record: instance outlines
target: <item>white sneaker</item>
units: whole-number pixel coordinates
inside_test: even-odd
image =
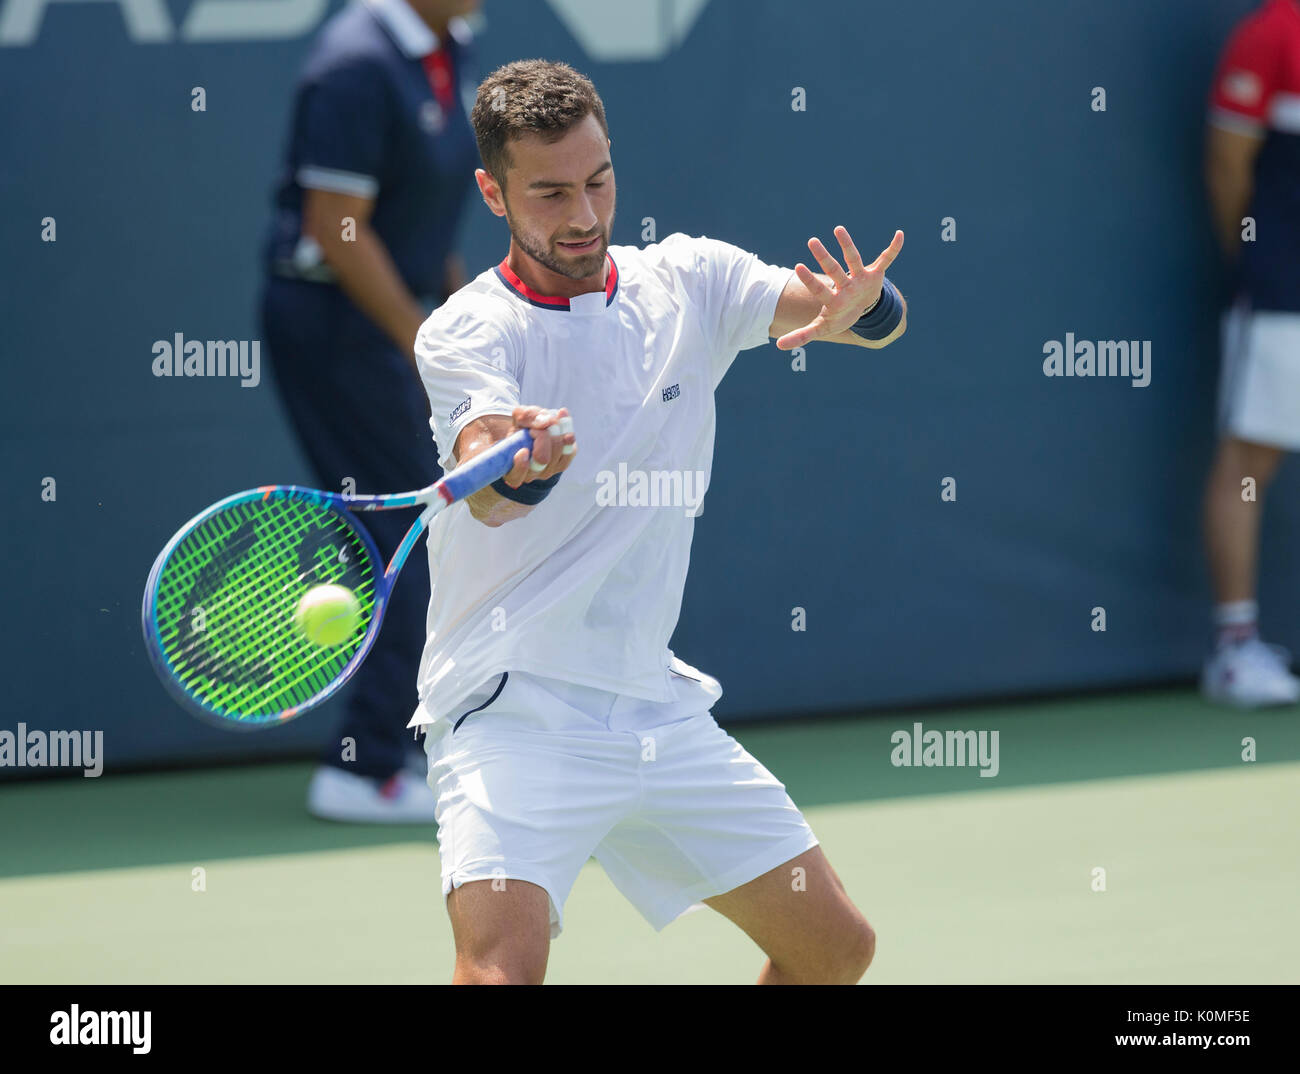
[[[1204,696],[1209,700],[1247,708],[1269,705],[1293,704],[1300,700],[1300,680],[1289,672],[1289,653],[1279,646],[1267,645],[1256,638],[1238,644],[1222,646],[1207,660],[1202,677],[1201,686]]]
[[[322,765],[314,773],[308,791],[308,811],[317,818],[358,823],[430,823],[435,821],[436,797],[424,779],[407,769],[402,769],[386,781],[359,776],[335,767]]]

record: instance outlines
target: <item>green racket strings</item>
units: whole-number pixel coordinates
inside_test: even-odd
[[[341,672],[362,644],[374,610],[376,568],[361,537],[341,514],[293,495],[273,495],[264,499],[238,502],[208,517],[177,544],[159,574],[155,606],[158,640],[164,658],[183,690],[215,715],[242,721],[270,720],[314,697]],[[339,646],[318,647],[304,637],[295,624],[295,609],[305,590],[320,584],[340,584],[354,591],[362,610],[354,637]]]

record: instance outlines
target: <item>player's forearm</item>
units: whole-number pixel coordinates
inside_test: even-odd
[[[1234,261],[1240,250],[1242,219],[1248,210],[1253,191],[1255,162],[1263,140],[1255,134],[1237,132],[1211,125],[1207,129],[1205,160],[1205,179],[1216,236],[1229,259]]]
[[[533,511],[533,506],[515,502],[507,499],[489,487],[469,497],[465,501],[473,518],[487,526],[494,528],[523,517]]]
[[[1253,179],[1250,169],[1220,162],[1211,162],[1207,168],[1207,187],[1216,237],[1229,260],[1235,260],[1240,248],[1242,220],[1248,207],[1252,193]]]
[[[401,278],[384,243],[367,223],[357,222],[354,241],[345,241],[337,236],[322,238],[317,236],[327,262],[336,274],[339,285],[352,301],[384,331],[414,364],[414,340],[426,315]]]
[[[509,500],[489,486],[468,497],[465,502],[473,518],[490,527],[496,527],[524,516],[532,511],[532,506]],[[490,419],[483,419],[481,424],[467,428],[459,439],[457,453],[457,464],[462,465],[514,432],[510,419],[489,423]]]
[[[522,428],[551,429],[546,436],[534,441],[534,451],[531,461],[523,451],[517,454],[514,467],[501,480],[509,490],[520,490],[534,481],[550,485],[577,452],[570,420],[565,409],[552,412],[536,406],[517,406],[511,415],[485,415],[469,423],[458,435],[454,454],[458,467]],[[531,503],[500,494],[499,485],[486,487],[466,499],[472,517],[491,528],[527,516],[547,493],[534,491]]]

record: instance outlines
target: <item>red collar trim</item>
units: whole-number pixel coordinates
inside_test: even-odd
[[[531,304],[542,308],[558,310],[570,310],[570,299],[560,296],[548,296],[534,290],[521,280],[507,264],[504,258],[495,270],[505,285]],[[616,264],[607,251],[607,278],[605,287],[606,305],[611,304],[617,291],[619,275]]]

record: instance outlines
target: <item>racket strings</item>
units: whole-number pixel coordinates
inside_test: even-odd
[[[375,569],[365,544],[345,518],[331,509],[289,495],[235,503],[205,520],[180,542],[165,564],[157,588],[157,621],[163,651],[182,687],[202,703],[225,716],[271,717],[312,697],[340,672],[364,639],[364,629],[340,647],[317,648],[300,633],[295,622],[296,603],[309,585],[346,579],[362,606],[362,626],[369,622],[374,606]]]
[[[308,580],[318,575],[319,563],[307,571],[295,571],[277,593],[264,593],[259,601],[255,590],[259,580],[270,577],[265,573],[250,573],[231,589],[232,598],[221,604],[236,603],[236,615],[212,624],[210,616],[222,609],[205,609],[209,614],[208,630],[220,631],[222,637],[239,639],[236,674],[232,677],[224,663],[232,657],[229,651],[223,653],[201,636],[194,638],[203,647],[197,660],[191,651],[190,666],[184,671],[187,686],[193,688],[195,677],[224,678],[229,689],[211,699],[227,707],[248,712],[272,710],[305,700],[311,693],[303,693],[300,687],[324,687],[340,664],[340,650],[319,650],[301,637],[292,619],[297,597]],[[265,572],[268,561],[283,560],[294,550],[291,533],[280,532],[275,543],[248,570]],[[282,599],[290,593],[293,599]]]
[[[274,666],[282,666],[291,652],[298,658],[300,674],[294,676],[288,671],[240,702],[256,708],[269,698],[269,692],[294,694],[294,687],[305,682],[311,689],[302,695],[303,701],[330,681],[337,669],[339,649],[320,649],[306,639],[297,628],[294,618],[298,598],[309,583],[336,582],[354,568],[352,563],[332,576],[323,571],[333,557],[321,558],[321,551],[335,551],[336,545],[324,543],[315,552],[315,560],[308,569],[297,574],[276,594],[275,615],[245,617],[245,622],[236,621],[235,627],[243,626],[250,631],[249,645],[260,651],[280,640],[280,646],[270,650],[266,657]],[[344,549],[356,539],[349,527],[334,535],[345,538]],[[359,625],[354,642],[359,641],[369,618],[368,614]],[[309,531],[307,539],[321,531],[317,528]],[[256,625],[261,628],[254,634],[251,629]],[[292,592],[291,600],[282,599]]]
[[[265,663],[249,657],[256,650],[257,639],[250,636],[250,627],[260,619],[274,621],[266,612],[273,594],[263,592],[257,600],[256,587],[269,577],[268,568],[284,555],[287,543],[282,528],[271,531],[277,539],[268,548],[264,526],[262,550],[251,562],[255,571],[242,573],[243,582],[231,582],[231,577],[238,579],[239,560],[248,555],[248,550],[231,548],[229,534],[247,524],[236,517],[211,519],[212,540],[196,554],[210,557],[203,571],[223,578],[225,598],[205,603],[204,594],[192,591],[185,604],[190,616],[189,629],[190,641],[174,654],[183,667],[178,669],[187,686],[196,675],[212,676],[222,662],[231,658],[229,640],[242,639],[240,665],[245,677],[265,678]],[[185,581],[178,580],[178,592],[184,592]],[[232,617],[225,614],[233,603],[235,612]]]
[[[241,617],[232,618],[226,625],[229,629],[249,628],[263,610],[250,603],[249,598],[257,587],[265,582],[256,574],[249,574],[241,588],[234,589],[228,598],[203,608],[205,615],[216,615],[232,602],[247,612]],[[319,567],[314,563],[312,567],[286,582],[277,594],[263,594],[263,603],[267,599],[283,598],[287,593],[300,591],[307,579],[316,575]],[[186,652],[204,643],[201,636],[186,646]],[[276,625],[263,616],[269,630]],[[249,637],[249,645],[255,647],[258,639]]]

